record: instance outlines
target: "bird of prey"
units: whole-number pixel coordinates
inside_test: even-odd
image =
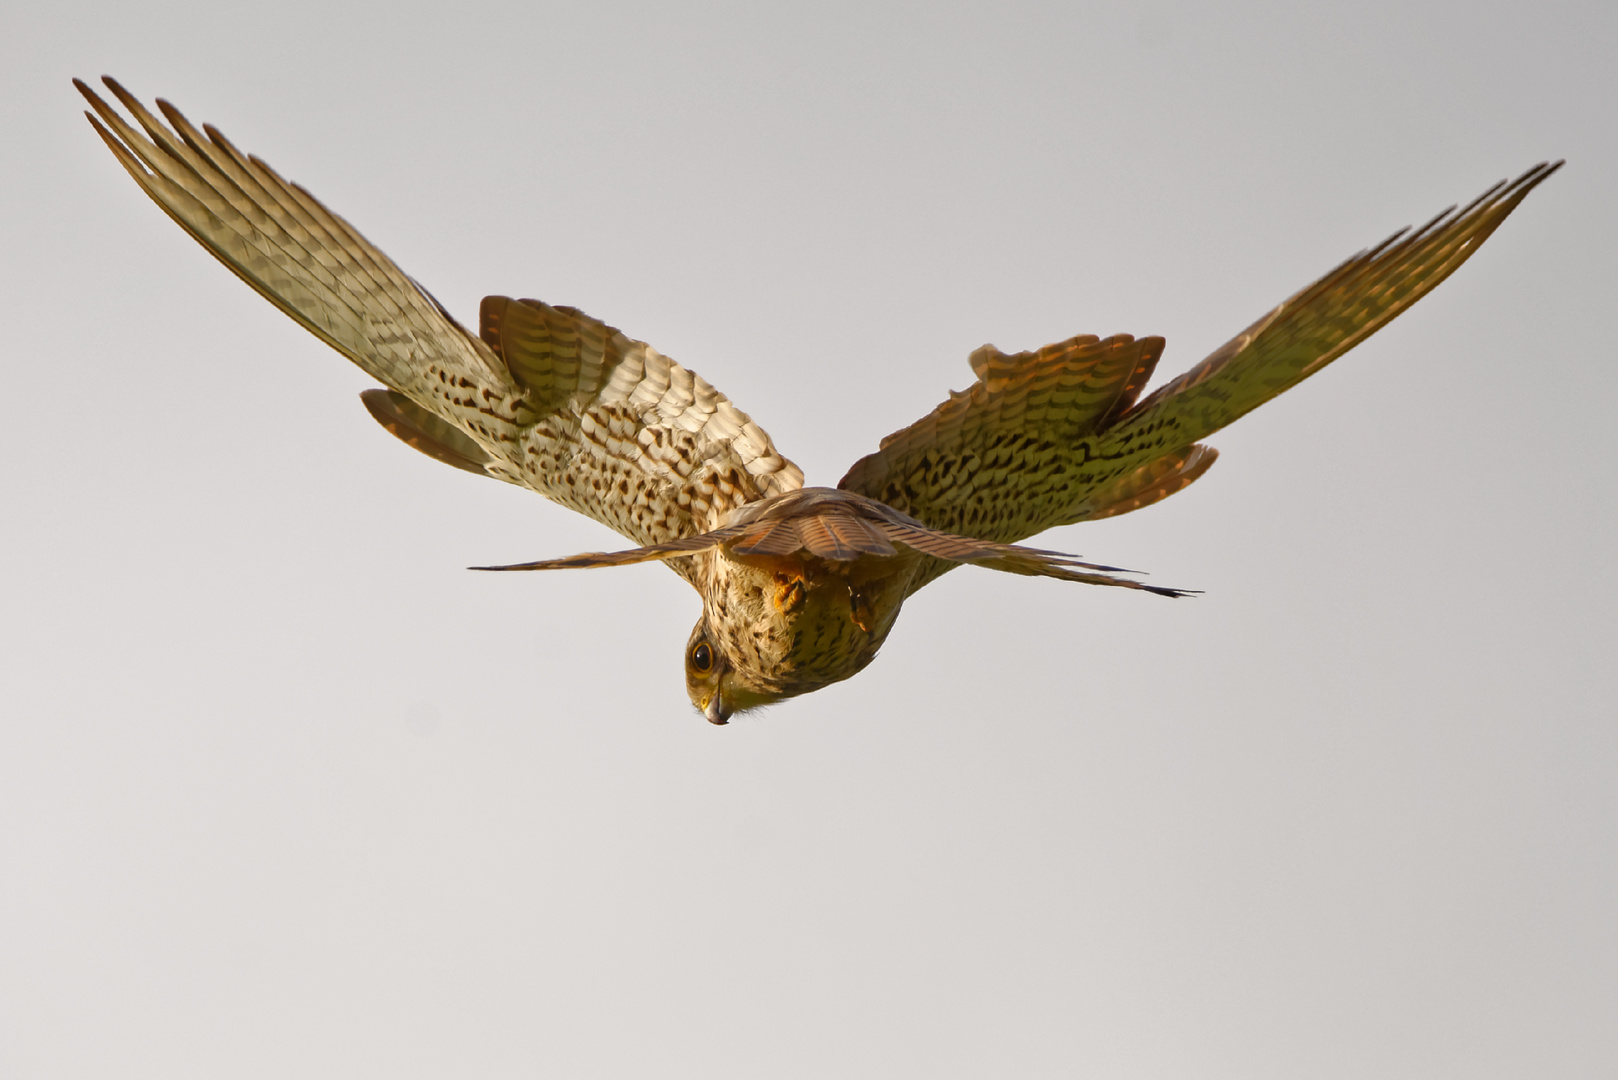
[[[959,564],[1176,596],[1184,592],[1134,581],[1121,570],[1017,543],[1055,526],[1131,512],[1179,492],[1211,467],[1217,452],[1199,441],[1319,370],[1390,321],[1453,272],[1560,163],[1545,164],[1349,259],[1265,315],[1188,372],[1141,396],[1165,345],[1162,338],[1086,335],[1016,355],[985,345],[969,356],[975,382],[856,462],[835,488],[803,486],[802,471],[778,452],[765,432],[706,381],[650,347],[573,308],[493,295],[484,300],[474,335],[345,220],[208,125],[199,130],[166,100],[156,102],[166,124],[110,77],[104,84],[134,119],[134,125],[80,80],[91,124],[142,189],[178,224],[262,296],[384,385],[360,395],[370,414],[397,438],[447,465],[525,487],[613,528],[638,547],[487,569],[526,570],[612,566],[660,559],[699,591],[704,608],[684,650],[690,702],[712,723],[849,678],[874,659],[907,597]]]

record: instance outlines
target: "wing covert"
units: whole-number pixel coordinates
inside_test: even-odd
[[[523,432],[522,457],[490,469],[591,516],[641,544],[652,545],[711,531],[737,506],[802,487],[802,470],[777,452],[767,434],[706,381],[650,347],[576,310],[529,300],[488,297],[482,304],[481,335],[525,389],[525,399],[540,417]]]
[[[648,545],[708,531],[733,506],[801,486],[801,471],[776,452],[767,435],[709,384],[653,349],[574,309],[491,296],[483,305],[481,335],[472,335],[382,252],[302,188],[283,179],[262,160],[242,153],[211,125],[198,130],[172,104],[157,102],[167,126],[110,77],[104,83],[139,125],[138,129],[80,80],[73,80],[94,111],[85,114],[109,148],[148,196],[224,265],[286,314],[389,388],[363,394],[368,411],[391,433],[440,461],[528,487]]]
[[[1091,466],[1087,439],[1134,403],[1161,355],[1164,339],[1085,335],[1033,352],[1007,355],[988,345],[973,353],[970,361],[977,381],[910,426],[883,439],[879,450],[855,463],[838,486],[881,501],[940,531],[1002,543],[1013,543],[1062,522],[1094,487],[1116,478],[1116,471]]]
[[[1497,185],[1457,212],[1452,208],[1413,232],[1403,231],[1351,259],[1270,312],[1195,367],[1135,402],[1162,351],[1162,338],[1082,338],[1011,357],[987,347],[972,355],[976,383],[909,427],[883,439],[879,450],[855,463],[839,486],[892,505],[938,530],[1012,544],[1053,526],[1130,512],[1181,490],[1209,468],[1217,454],[1198,441],[1317,372],[1408,308],[1466,261],[1532,189],[1562,166],[1558,162],[1536,166],[1514,181]],[[949,568],[936,565],[917,577],[916,589]]]

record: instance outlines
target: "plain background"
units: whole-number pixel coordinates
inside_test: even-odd
[[[1613,567],[1618,9],[1609,3],[1107,4],[194,4],[6,5],[0,49],[5,424],[0,429],[0,1076],[63,1077],[1599,1077],[1618,1075],[1618,731]],[[1206,593],[1187,602],[961,570],[912,600],[880,660],[857,679],[717,730],[683,696],[680,652],[699,604],[665,568],[481,577],[463,567],[616,547],[615,536],[534,496],[442,467],[389,439],[356,400],[368,381],[221,269],[144,198],[86,126],[68,78],[106,73],[171,100],[318,193],[468,321],[486,292],[580,305],[698,370],[750,412],[819,484],[971,379],[965,356],[985,340],[1014,351],[1084,333],[1166,334],[1172,375],[1352,252],[1547,157],[1570,160],[1453,279],[1331,369],[1214,438],[1221,463],[1192,489],[1149,511],[1041,540]]]

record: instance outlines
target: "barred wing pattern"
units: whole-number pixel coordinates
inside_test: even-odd
[[[879,451],[856,462],[838,486],[883,502],[940,531],[1008,545],[1061,523],[1147,505],[1188,484],[1212,463],[1214,452],[1202,447],[1170,459],[1167,466],[1124,474],[1110,464],[1091,460],[1087,438],[1133,405],[1161,355],[1164,339],[1085,335],[1029,353],[1007,355],[987,344],[969,358],[978,380],[914,424],[883,439]],[[915,591],[953,567],[952,562],[934,558],[919,570],[910,590]]]
[[[490,296],[481,305],[481,337],[498,353],[540,418],[525,431],[523,459],[510,466],[515,480],[604,523],[641,544],[662,543],[707,532],[738,507],[802,487],[802,470],[779,454],[766,434],[706,381],[646,345],[574,309]],[[667,564],[690,580],[689,559]]]
[[[1539,164],[1514,181],[1497,185],[1457,213],[1453,208],[1408,235],[1404,231],[1352,258],[1269,313],[1194,368],[1135,403],[1162,350],[1162,339],[1082,338],[1011,357],[987,345],[971,357],[977,382],[921,420],[883,440],[879,450],[857,462],[838,485],[898,508],[936,529],[1010,544],[1054,526],[1133,511],[1183,489],[1210,467],[1217,453],[1197,442],[1323,368],[1421,298],[1463,263],[1534,188],[1562,164]],[[949,566],[939,563],[923,571],[914,588],[934,579]]]
[[[74,83],[96,111],[90,122],[136,182],[169,216],[254,290],[372,376],[463,428],[468,421],[455,397],[469,397],[485,405],[507,438],[519,415],[518,395],[489,349],[464,329],[381,252],[302,189],[285,181],[262,161],[244,155],[211,126],[205,136],[165,101],[157,104],[172,128],[165,126],[115,81],[106,79],[107,86],[146,132],[146,138],[80,80]]]
[[[1164,339],[1121,335],[1103,340],[1089,334],[1030,353],[1007,355],[986,344],[969,359],[977,380],[967,391],[957,393],[920,421],[883,439],[878,452],[855,462],[838,486],[877,499],[941,531],[1009,543],[1045,530],[1076,501],[1075,483],[1087,490],[1099,482],[1084,470],[1083,440],[1107,420],[1132,405],[1160,357]]]
[[[1184,447],[1220,429],[1324,368],[1422,298],[1470,258],[1534,188],[1559,169],[1562,161],[1537,165],[1512,182],[1499,183],[1459,211],[1451,207],[1417,230],[1401,230],[1377,246],[1357,255],[1267,314],[1198,365],[1153,392],[1100,438],[1100,452],[1110,456],[1155,458],[1161,452]]]
[[[709,530],[735,506],[801,486],[801,471],[777,453],[766,434],[710,385],[654,350],[573,309],[495,297],[485,301],[480,336],[472,335],[354,228],[256,157],[244,155],[211,125],[198,131],[169,103],[158,101],[166,126],[113,79],[103,81],[139,125],[139,131],[84,83],[74,81],[95,112],[86,115],[116,157],[147,194],[206,249],[269,301],[390,389],[367,393],[366,407],[389,431],[439,460],[530,488],[614,528],[638,543],[664,542]],[[669,565],[690,575],[685,559]]]

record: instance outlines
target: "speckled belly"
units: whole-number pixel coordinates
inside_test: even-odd
[[[708,596],[709,614],[731,663],[762,691],[783,696],[797,695],[851,677],[871,661],[893,625],[918,559],[901,556],[833,564],[815,558],[727,557],[716,560],[716,575]]]

